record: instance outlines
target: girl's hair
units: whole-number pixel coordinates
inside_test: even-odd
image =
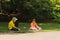
[[[33,19],[34,22],[36,19]]]

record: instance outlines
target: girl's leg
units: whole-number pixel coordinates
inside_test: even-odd
[[[30,27],[30,30],[37,30],[37,28],[35,27]]]
[[[37,25],[37,30],[41,30],[42,28],[38,26]]]

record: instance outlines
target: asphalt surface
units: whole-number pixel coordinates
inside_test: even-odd
[[[43,32],[31,33],[21,33],[15,34],[17,33],[9,34],[0,34],[0,40],[60,40],[60,31],[54,31],[52,32]]]

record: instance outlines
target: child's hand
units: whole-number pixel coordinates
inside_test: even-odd
[[[18,29],[19,31],[21,30],[19,29]]]
[[[19,30],[20,32],[20,28],[15,27]]]

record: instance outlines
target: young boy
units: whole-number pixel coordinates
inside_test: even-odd
[[[21,31],[20,30],[19,28],[15,26],[15,23],[18,19],[15,17],[14,16],[10,22],[9,22],[8,26],[9,30],[17,31]]]
[[[35,20],[34,18],[30,25],[30,30],[41,30],[41,27],[38,26]]]

